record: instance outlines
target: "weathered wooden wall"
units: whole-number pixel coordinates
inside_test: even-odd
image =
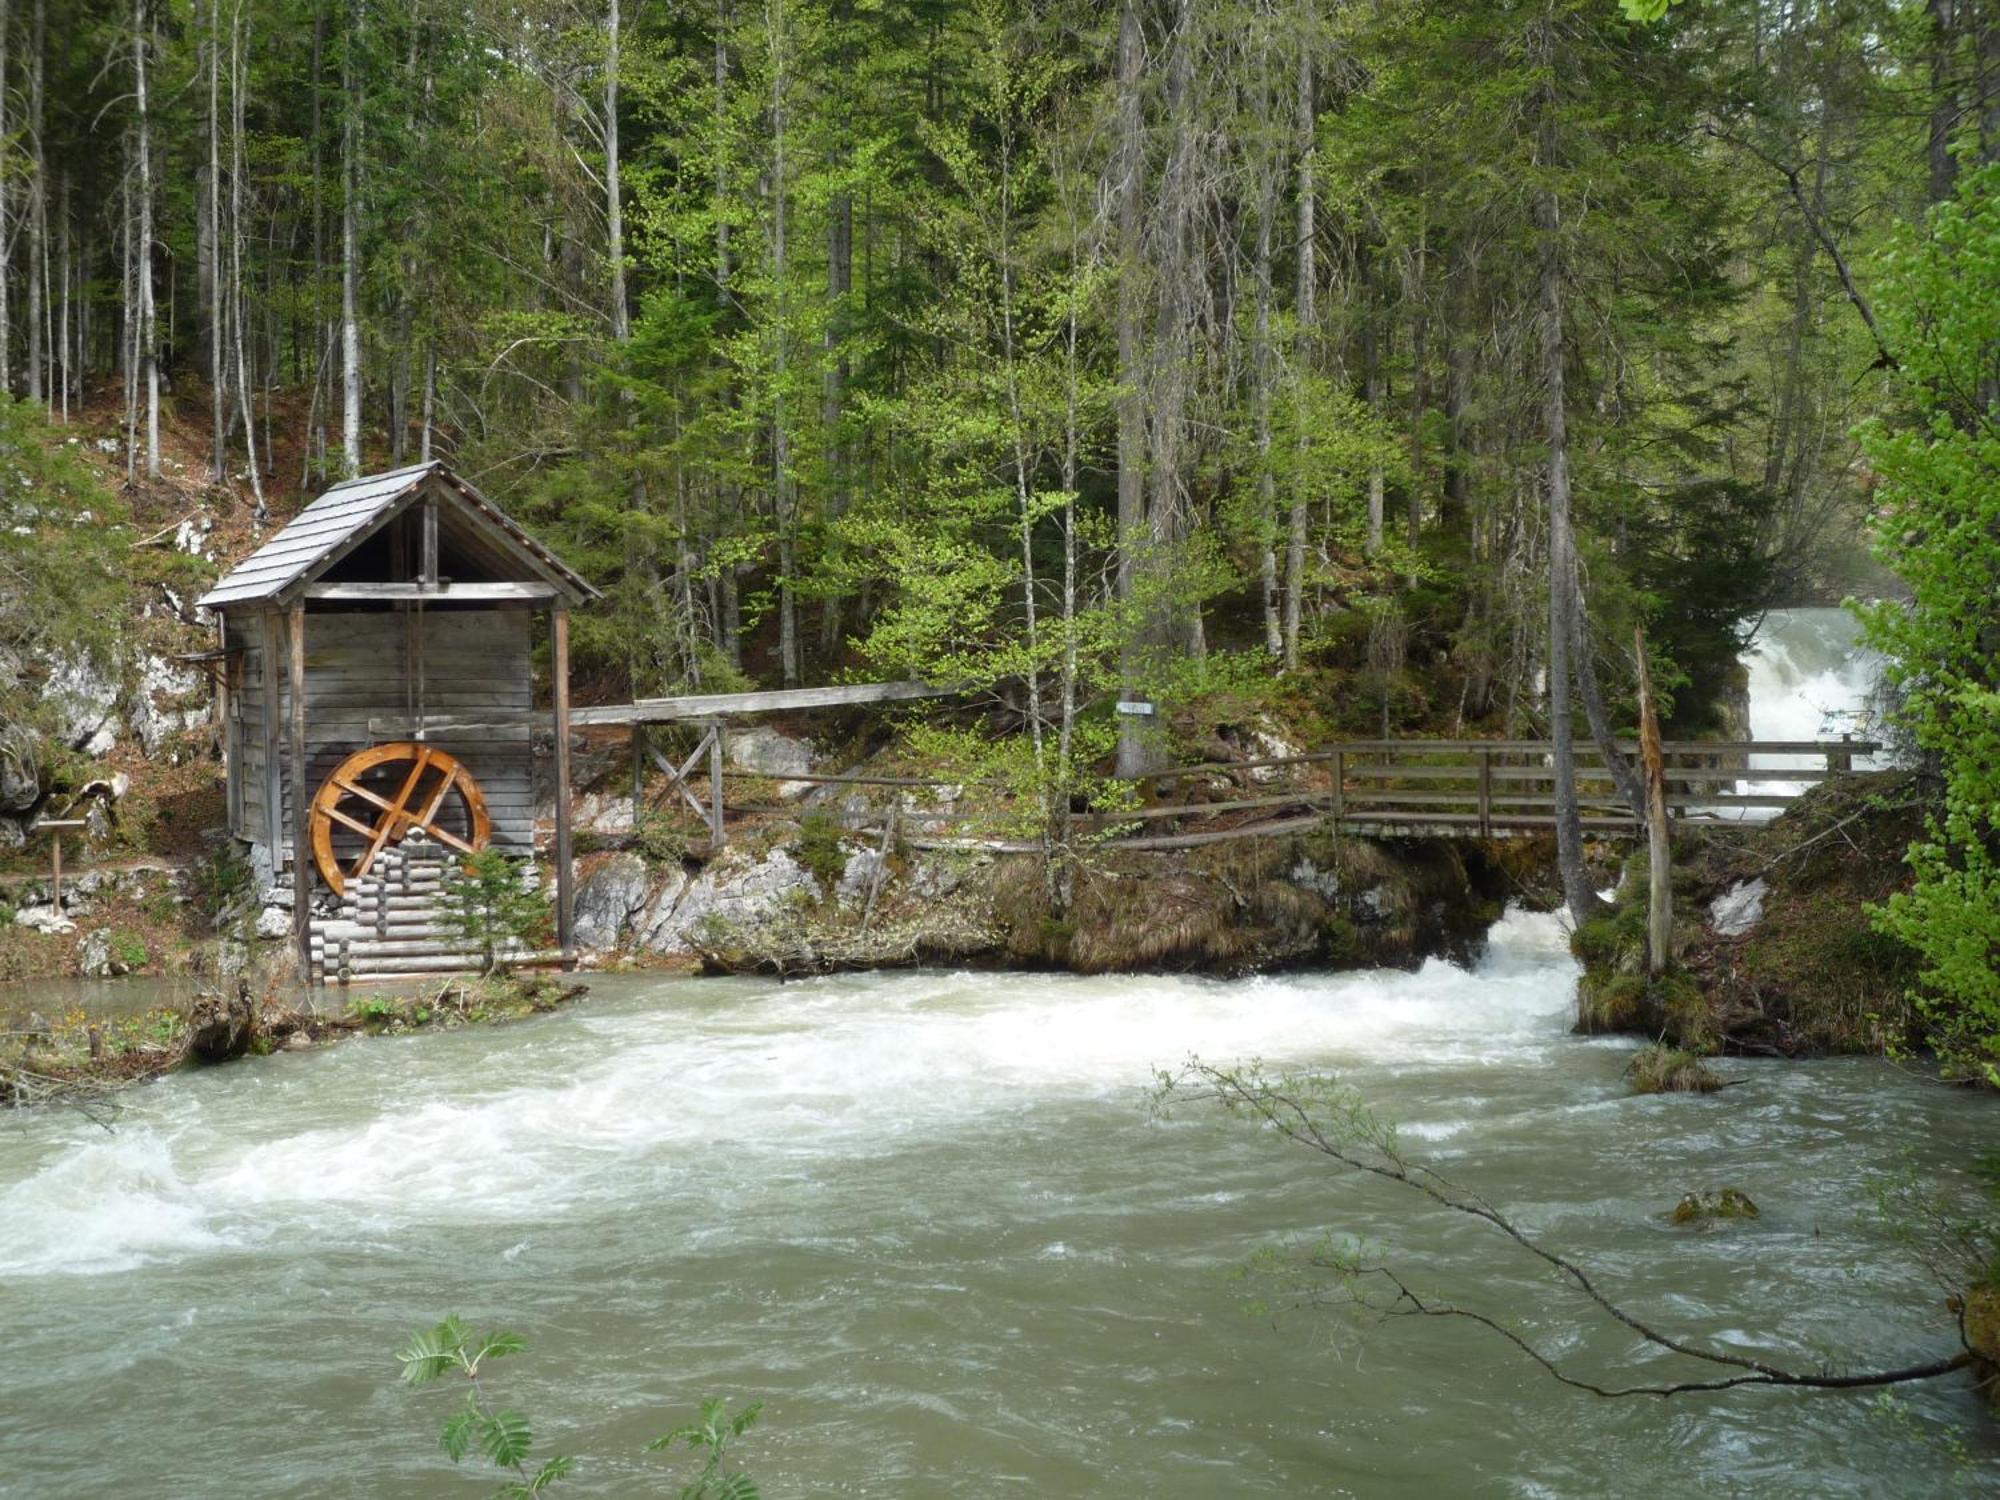
[[[532,707],[529,612],[515,608],[443,611],[312,611],[305,616],[307,798],[350,753],[392,736],[371,731],[370,722],[423,715],[430,719],[524,716]],[[265,640],[263,616],[231,614],[226,645],[243,648],[240,685],[231,698],[232,736],[241,763],[232,767],[232,828],[246,842],[272,844],[267,816],[270,756],[275,755],[279,769],[281,811],[275,853],[280,864],[290,861],[291,800],[284,731],[290,711],[281,635],[275,643]],[[530,726],[520,725],[433,733],[427,739],[462,760],[487,796],[494,846],[516,856],[532,853],[534,812]],[[278,662],[276,714],[268,713],[266,657]],[[342,832],[335,847],[348,854],[353,837]]]

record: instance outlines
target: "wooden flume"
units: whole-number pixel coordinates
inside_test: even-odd
[[[483,791],[458,759],[440,748],[414,741],[397,741],[370,747],[349,757],[327,778],[314,797],[310,818],[311,844],[319,873],[335,893],[344,894],[347,880],[365,876],[383,849],[420,830],[440,844],[467,856],[486,846],[492,829]],[[360,853],[344,868],[334,850],[335,826],[348,830],[364,841]],[[363,778],[379,770],[407,766],[391,795],[363,784]],[[459,833],[443,823],[453,799],[457,805]]]

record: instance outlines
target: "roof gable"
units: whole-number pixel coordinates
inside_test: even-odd
[[[551,583],[575,604],[597,597],[599,592],[479,492],[437,460],[350,480],[328,489],[196,601],[200,607],[221,610],[248,604],[285,602],[372,535],[427,489],[451,506],[523,570]]]

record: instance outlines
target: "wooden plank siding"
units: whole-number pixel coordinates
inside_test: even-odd
[[[416,716],[419,688],[412,657],[422,658],[422,711],[425,718],[470,718],[479,711],[499,710],[522,721],[517,725],[485,727],[460,739],[446,731],[427,737],[462,761],[486,794],[496,847],[517,856],[533,849],[531,615],[520,611],[423,613],[420,628],[402,612],[313,610],[305,614],[306,795],[309,799],[345,757],[378,741],[369,724],[387,714]],[[232,701],[232,713],[242,714],[241,819],[236,834],[251,842],[270,842],[271,824],[266,815],[264,718],[267,675],[263,644],[247,633],[242,688]],[[293,791],[283,773],[278,842],[288,863]],[[289,723],[290,695],[280,674],[277,686],[276,722]],[[354,837],[343,830],[336,835],[336,851],[351,856]]]

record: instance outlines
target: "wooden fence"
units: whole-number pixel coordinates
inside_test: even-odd
[[[1552,744],[1526,740],[1356,740],[1292,756],[1175,766],[1142,776],[1157,796],[1130,808],[1076,813],[1072,824],[1120,849],[1180,849],[1240,838],[1288,834],[1328,823],[1341,832],[1375,836],[1488,838],[1538,834],[1554,829],[1557,803]],[[1878,744],[1845,737],[1838,740],[1763,742],[1669,742],[1664,745],[1670,817],[1682,822],[1720,822],[1774,814],[1821,781],[1851,770],[1855,757],[1876,753]],[[939,778],[854,774],[775,776],[709,766],[710,803],[704,805],[688,783],[699,753],[680,768],[655,752],[652,758],[670,777],[664,797],[684,801],[707,820],[718,843],[724,835],[723,782],[752,780],[803,783],[821,787],[935,791],[967,783]],[[1626,836],[1641,830],[1594,742],[1576,744],[1576,786],[1585,829],[1601,836]],[[968,814],[942,808],[902,808],[897,815],[912,846],[1031,850],[1040,846],[1019,839],[953,836],[946,830],[991,827],[1001,819],[990,811]],[[796,807],[736,803],[725,810],[731,815],[794,812]],[[1749,764],[1752,757],[1810,758],[1811,765],[1778,767]],[[1150,831],[1162,821],[1177,825],[1169,832]],[[1624,743],[1619,752],[1636,756],[1637,744]],[[720,749],[705,737],[701,748]]]

